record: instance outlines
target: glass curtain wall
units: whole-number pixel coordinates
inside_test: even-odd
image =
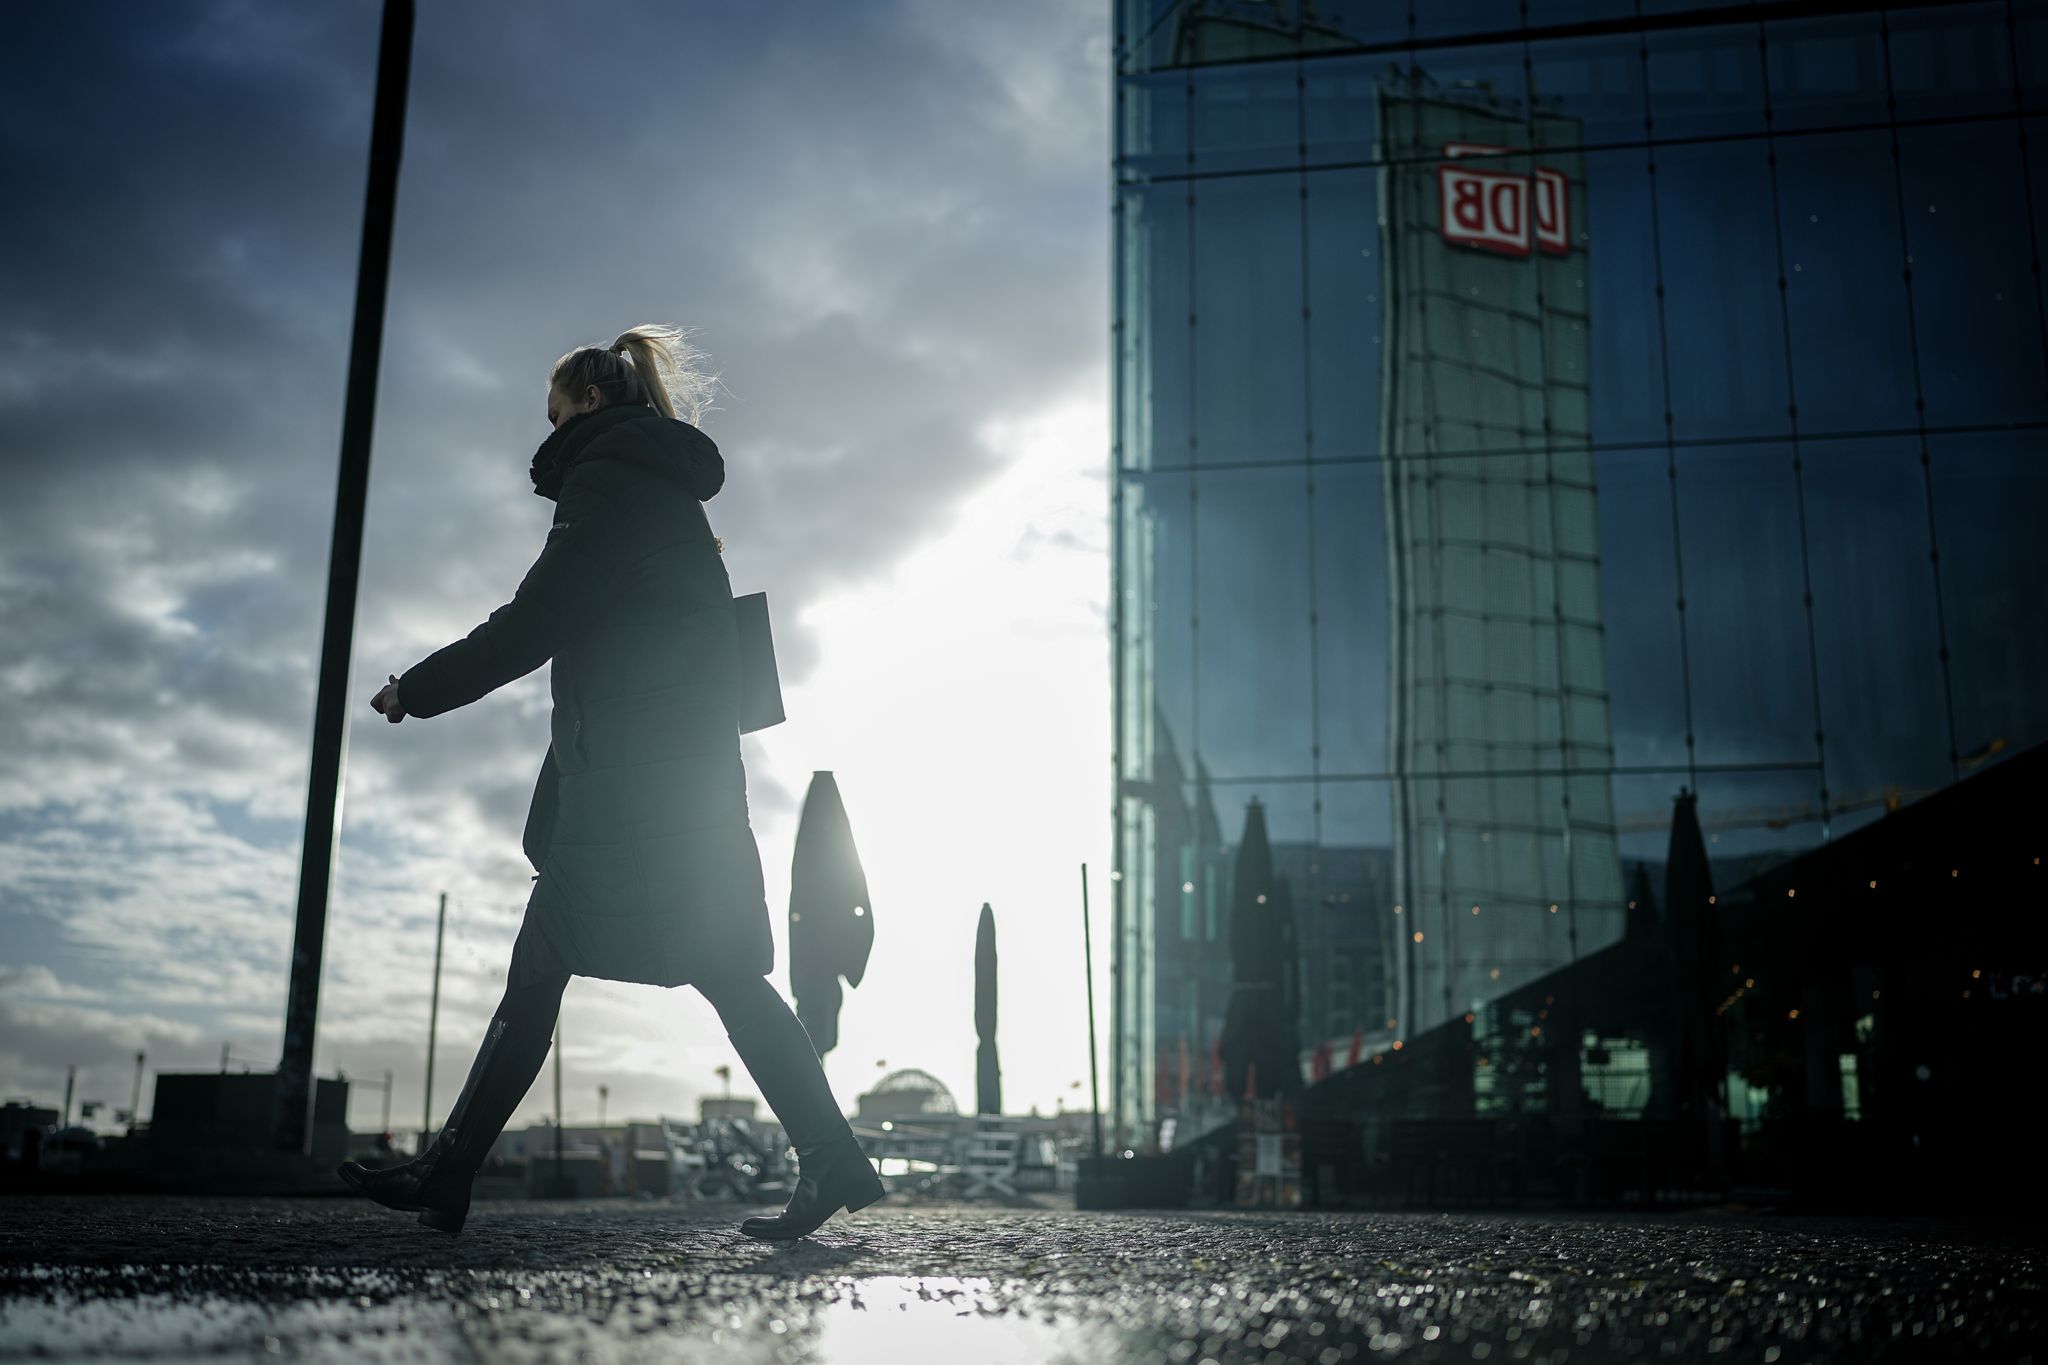
[[[2030,525],[2048,492],[2048,319],[2038,261],[2048,222],[2048,14],[1999,2],[1838,14],[1833,6],[1764,3],[1743,19],[1621,0],[1392,6],[1305,0],[1122,0],[1114,6],[1115,989],[1111,1103],[1125,1145],[1182,1138],[1234,1113],[1219,1047],[1234,988],[1230,925],[1234,855],[1256,801],[1292,924],[1302,1080],[1360,1061],[1615,941],[1631,885],[1659,885],[1674,798],[1695,792],[1717,885],[1728,886],[2048,736],[2048,640],[2035,605],[2048,557]]]

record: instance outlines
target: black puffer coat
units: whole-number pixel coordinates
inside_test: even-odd
[[[408,714],[427,718],[460,707],[552,660],[552,742],[536,787],[523,843],[538,876],[526,915],[569,970],[582,976],[670,985],[740,973],[766,975],[773,963],[760,860],[750,825],[738,732],[738,661],[730,584],[702,505],[723,486],[723,463],[714,443],[696,428],[640,404],[610,405],[566,421],[535,456],[536,491],[559,489],[557,517],[541,553],[512,599],[463,639],[430,655],[400,677],[399,697]]]

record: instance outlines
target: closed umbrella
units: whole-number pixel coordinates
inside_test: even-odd
[[[975,1021],[979,1044],[977,1058],[977,1114],[1001,1114],[1001,1083],[996,1040],[997,1004],[997,951],[994,919],[991,906],[985,902],[981,909],[976,938],[975,961]]]
[[[1251,801],[1232,869],[1229,930],[1233,983],[1220,1043],[1227,1094],[1251,1094],[1261,1098],[1296,1093],[1301,1085],[1295,1022],[1292,1016],[1295,966],[1291,900],[1282,881],[1275,877],[1262,805]]]
[[[1713,1010],[1715,988],[1718,981],[1719,931],[1711,869],[1698,817],[1696,795],[1683,789],[1676,799],[1668,847],[1664,899],[1673,974],[1671,999],[1675,1012],[1669,1093],[1659,1107],[1664,1114],[1700,1119],[1709,1118],[1723,1080],[1719,1041]]]
[[[867,884],[841,795],[831,771],[817,771],[807,793],[797,832],[791,875],[789,927],[790,982],[797,1013],[820,1057],[837,1045],[839,1009],[843,998],[840,982],[857,987],[863,976],[874,942],[874,917]]]

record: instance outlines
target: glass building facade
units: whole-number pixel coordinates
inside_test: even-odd
[[[1634,888],[1660,879],[1675,797],[1693,793],[1716,885],[1737,885],[2048,738],[2048,642],[2039,603],[2048,557],[2035,523],[2048,503],[2048,316],[2039,264],[2048,222],[2048,8],[1999,2],[1852,12],[1839,5],[1459,0],[1402,6],[1353,0],[1116,0],[1114,219],[1114,1115],[1125,1145],[1166,1145],[1234,1113],[1219,1053],[1233,989],[1231,880],[1236,845],[1257,810],[1294,947],[1287,991],[1305,1079],[1417,1037],[1617,942]],[[1628,1091],[1639,1059],[1617,1044],[1597,1084]]]

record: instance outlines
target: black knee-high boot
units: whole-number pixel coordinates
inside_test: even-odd
[[[839,1210],[856,1211],[880,1199],[886,1191],[838,1107],[806,1030],[766,980],[752,980],[735,1002],[724,989],[714,999],[735,1049],[799,1155],[799,1179],[794,1193],[780,1216],[746,1218],[740,1230],[750,1236],[767,1239],[794,1239],[811,1233]]]
[[[551,1021],[500,1016],[492,1020],[473,1066],[442,1130],[419,1156],[397,1167],[375,1171],[350,1161],[337,1168],[343,1180],[375,1201],[395,1209],[419,1212],[421,1224],[452,1234],[461,1232],[469,1206],[472,1182],[504,1126],[533,1083],[551,1045]]]

